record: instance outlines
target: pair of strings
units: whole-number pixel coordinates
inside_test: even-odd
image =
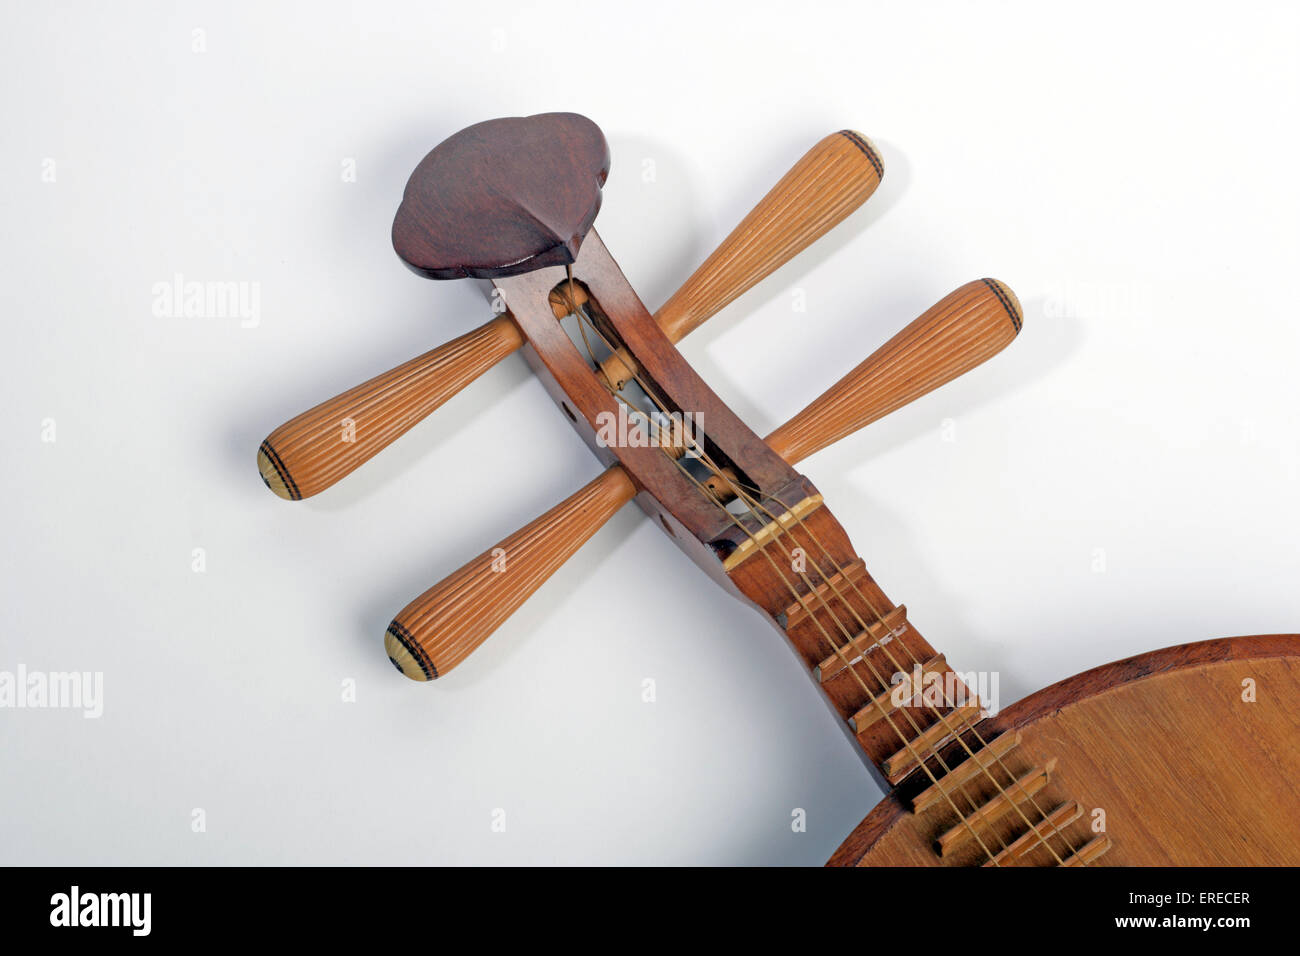
[[[906,750],[918,763],[933,783],[938,780],[925,764],[929,757],[918,752],[911,738],[899,729],[892,716],[884,707],[853,666],[844,649],[847,645],[840,645],[813,614],[804,594],[791,584],[779,564],[767,551],[767,547],[727,509],[708,486],[701,482],[665,449],[664,453],[673,458],[675,464],[695,487],[718,507],[721,513],[755,543],[789,593],[813,619],[826,642],[841,659],[864,693],[876,706],[882,717]],[[941,792],[958,818],[988,857],[993,860],[994,855],[970,824],[965,814],[953,799],[952,793],[941,788]],[[963,787],[958,789],[973,811],[979,805]],[[914,733],[919,736],[921,729],[911,714],[904,712]],[[868,660],[867,665],[882,686],[887,682]],[[713,473],[727,480],[718,467],[712,466]],[[940,756],[945,773],[950,769]]]
[[[806,602],[805,595],[793,586],[762,543],[730,512],[716,495],[685,468],[669,450],[661,446],[661,451],[670,457],[687,478],[718,507],[723,514],[755,543],[792,596],[815,622],[824,639],[841,658],[850,673],[870,700],[875,703],[882,717],[894,732],[904,747],[933,782],[938,781],[925,763],[929,758],[918,753],[911,738],[899,730],[892,717],[855,669],[841,647],[816,617]],[[595,355],[582,322],[589,323],[593,331],[613,353],[613,346],[578,306],[572,295],[568,295],[570,310],[580,321],[580,332],[584,345],[594,361]],[[984,843],[953,799],[951,794],[940,787],[940,791],[964,826],[990,859],[994,861],[994,854]],[[732,485],[733,491],[739,491],[732,480],[712,461],[704,450],[697,448],[700,457],[715,475]],[[606,380],[606,386],[616,399],[635,413],[642,414],[620,394],[621,390],[611,381],[601,367],[600,372]],[[634,373],[632,377],[649,399],[663,411],[667,411],[663,405]],[[866,663],[882,686],[886,685],[884,678],[868,659]],[[958,789],[974,811],[978,805],[963,788]],[[905,713],[914,732],[919,735],[921,731],[911,713]],[[950,770],[941,755],[936,754],[945,771]],[[804,580],[811,593],[816,593],[805,575]],[[843,632],[843,625],[831,614]],[[1006,844],[999,838],[1004,850]],[[755,514],[751,505],[750,514]]]
[[[843,569],[839,567],[834,558],[826,547],[820,541],[810,527],[806,525],[801,517],[795,515],[801,527],[807,532],[835,569],[847,581],[863,602],[875,615],[882,626],[887,627],[884,623],[884,619],[874,602],[859,590],[851,579],[841,574]],[[931,707],[932,712],[938,721],[948,732],[956,737],[969,756],[974,757],[975,755],[961,735],[970,730],[982,746],[986,745],[979,733],[975,730],[973,722],[960,729],[954,729],[949,719],[951,715],[940,714],[937,708]],[[743,498],[750,512],[756,515],[758,510],[767,511],[768,515],[775,520],[775,516],[758,501],[752,500],[749,496],[742,493],[743,483],[724,473],[715,464],[710,461],[713,472],[729,484],[736,495]],[[1060,862],[1060,858],[1055,851],[1043,838],[1037,827],[1025,814],[1017,801],[1008,799],[1008,805],[1014,808],[1021,818],[1038,839],[1040,843],[1047,847],[1054,857]],[[857,613],[852,603],[844,599],[842,592],[834,585],[832,576],[824,574],[819,567],[819,572],[854,616],[862,627],[866,630],[866,624]],[[1064,836],[1056,825],[1048,820],[1042,809],[1033,798],[1032,794],[1025,794],[1029,802],[1044,821],[1048,822],[1056,834],[1060,835],[1072,855],[1073,848],[1068,838]],[[818,627],[823,633],[828,642],[845,663],[847,669],[861,682],[860,677],[853,668],[852,663],[845,659],[841,648],[837,646],[818,621]],[[779,569],[775,569],[785,585],[799,601],[801,607],[809,611],[806,602],[801,599],[796,589],[791,586],[789,581]],[[1005,771],[1013,786],[1017,783],[1012,772],[995,752],[993,755],[998,766]],[[819,598],[846,637],[852,639],[837,616],[829,608],[822,596],[818,594]],[[988,768],[977,763],[980,768],[1000,792],[1005,793],[1001,785],[991,773]],[[909,746],[910,742],[901,734],[891,720],[890,723],[896,734],[903,740],[905,745],[913,757],[917,757],[916,751]],[[666,410],[650,390],[645,388],[644,382],[637,381],[650,399],[660,406],[661,410]],[[638,411],[626,401],[623,397],[618,395],[613,383],[609,383],[610,392],[615,394],[618,399],[634,411]],[[898,644],[908,653],[914,663],[919,665],[920,662],[903,641],[899,639]],[[875,669],[868,657],[867,659],[863,660],[874,673],[875,678],[883,684],[883,678]],[[713,489],[696,482],[697,486],[707,495],[711,498],[715,497]],[[728,510],[728,517],[750,537],[753,537],[746,528],[734,519]],[[896,658],[885,647],[886,653],[895,667],[899,666]],[[590,343],[584,330],[583,334],[584,342],[588,349],[594,356],[594,352],[590,347]],[[939,758],[939,762],[946,767],[946,763],[936,749],[933,755]],[[943,786],[939,785],[938,789],[941,794],[948,796]],[[807,577],[803,576],[805,584],[812,588],[811,582]],[[916,726],[915,721],[911,721],[909,716],[909,720],[912,724],[914,730],[920,730]],[[782,533],[779,529],[773,537],[779,537]],[[962,789],[962,794],[969,800],[969,795]],[[693,476],[686,472],[687,477],[694,480]],[[863,685],[864,693],[870,690]],[[716,501],[719,507],[723,507],[720,501]],[[932,780],[933,775],[926,773]],[[924,767],[924,760],[919,761]],[[815,615],[810,615],[816,621]],[[900,636],[895,631],[895,637]],[[598,335],[600,330],[595,329]],[[791,554],[786,551],[787,557]],[[781,550],[785,550],[783,544]],[[608,340],[605,345],[609,346]],[[777,528],[781,528],[778,523]],[[944,741],[945,746],[948,741]]]
[[[976,753],[963,737],[968,731],[975,739],[982,753],[987,749],[997,767],[1006,773],[1010,786],[1015,787],[1017,783],[1016,777],[997,752],[988,749],[988,743],[979,732],[976,719],[967,720],[964,727],[954,728],[949,719],[953,714],[942,715],[932,706],[932,712],[970,759],[976,759]],[[875,617],[881,626],[888,629],[884,617],[875,605],[839,567],[829,551],[802,517],[795,515],[795,521],[827,558],[831,565],[849,585]],[[1050,818],[1031,793],[1025,793],[1025,799],[1040,818],[1039,823],[1047,823],[1052,829],[1052,835],[1059,837],[1066,847],[1068,856],[1076,852],[1072,842]],[[1019,801],[1011,799],[1008,794],[1009,804],[1034,834],[1040,844],[1049,851],[1059,864],[1063,860],[1021,808]],[[834,582],[834,578],[826,576],[822,571],[824,580],[865,631],[867,626]],[[921,667],[922,663],[897,632],[889,631],[914,665]],[[889,641],[877,645],[897,670],[901,670],[897,660],[889,650]],[[985,773],[1001,793],[1006,793],[989,770],[985,768]],[[779,497],[771,496],[785,512],[792,513]],[[772,514],[767,508],[760,505],[765,513]]]
[[[836,561],[831,553],[801,516],[774,494],[771,498],[782,508],[783,513],[790,514],[801,529],[806,532],[843,581],[847,581],[854,593],[871,612],[888,635],[895,639],[910,658],[913,665],[921,666],[922,662],[901,638],[901,633],[888,628],[884,616],[874,602],[860,590],[852,579]],[[955,730],[949,720],[952,715],[943,715],[933,706],[930,711],[966,752],[967,756],[974,759],[975,754],[962,736],[970,731],[983,751],[988,748],[988,744],[979,732],[974,721],[967,721],[965,727]],[[1026,799],[1040,817],[1040,823],[1046,823],[1052,828],[1053,834],[1060,837],[1067,849],[1067,855],[1073,855],[1075,851],[1072,842],[1049,817],[1031,794],[1026,793]],[[869,630],[866,623],[857,612],[852,602],[848,601],[834,582],[834,577],[817,568],[824,581],[850,612],[864,632]],[[1063,862],[1060,857],[1038,831],[1037,827],[1025,814],[1017,801],[1009,800],[1010,804],[1044,847],[1048,849],[1059,863]],[[762,503],[761,498],[755,499],[746,494],[747,503],[755,510],[762,510],[775,525],[774,539],[780,535],[790,533],[782,530],[776,515]],[[991,755],[999,768],[1005,772],[1013,788],[1017,783],[1015,775],[996,752],[989,750]],[[892,666],[899,670],[898,661],[889,650],[887,640],[876,645],[890,660]],[[735,480],[734,486],[761,495],[760,490]],[[992,780],[999,791],[1005,793],[990,772],[986,769],[986,775]],[[864,653],[860,659],[865,663],[869,663]],[[836,619],[836,623],[844,630],[841,622]],[[1079,861],[1085,865],[1086,861]]]
[[[769,496],[788,514],[792,515],[799,527],[807,533],[835,570],[874,615],[883,629],[889,630],[879,609],[857,586],[851,577],[847,575],[802,516],[794,512],[789,505],[775,496]],[[968,722],[966,728],[954,732],[947,718],[931,708],[938,720],[954,737],[970,758],[974,759],[975,755],[962,737],[968,730],[984,750],[989,746],[975,726],[975,721]],[[1043,821],[1050,826],[1054,834],[1060,837],[1070,856],[1075,853],[1072,842],[1048,816],[1031,793],[1025,793],[1026,799]],[[847,608],[864,631],[868,630],[866,622],[862,620],[853,603],[845,599],[832,577],[823,573],[823,580]],[[1025,814],[1017,801],[1009,800],[1010,804],[1038,839],[1041,844],[1048,848],[1059,864],[1063,861],[1043,838],[1035,825]],[[754,492],[758,497],[747,502],[751,507],[765,511],[771,520],[775,522],[777,517],[762,504],[762,492],[737,480],[736,484]],[[997,752],[990,751],[994,761],[1006,774],[1013,788],[1018,783],[1014,775]],[[928,340],[914,345],[906,352],[894,356],[894,362],[905,360],[916,350],[926,347]],[[901,638],[898,642],[915,666],[923,666],[921,662]],[[885,642],[879,646],[895,668],[899,665]],[[774,537],[789,533],[783,530],[778,521],[775,525]],[[963,314],[956,314],[949,321],[950,325],[962,320]],[[986,773],[1001,792],[1001,787],[986,769]],[[937,329],[931,338],[940,336],[945,329]],[[1086,866],[1086,861],[1080,860]]]
[[[889,714],[867,686],[842,647],[834,640],[809,606],[804,596],[793,586],[772,557],[767,552],[766,545],[758,542],[745,526],[726,508],[713,490],[697,480],[668,449],[662,449],[674,461],[687,477],[719,507],[743,532],[757,543],[783,583],[814,622],[822,633],[827,642],[841,659],[849,672],[861,686],[863,691],[877,706],[886,722],[902,742],[905,748],[927,776],[938,785],[937,790],[949,803],[953,810],[988,856],[993,859],[994,855],[980,838],[953,799],[950,791],[937,781],[927,765],[928,759],[936,758],[945,771],[949,769],[937,747],[928,755],[922,755],[912,746],[912,742],[898,727]],[[751,515],[758,517],[760,509],[766,511],[770,517],[775,518],[761,503],[748,495],[738,480],[727,474],[712,461],[703,450],[699,448],[701,458],[714,474],[728,484],[733,494],[742,499]],[[586,326],[590,325],[593,332],[601,338],[612,354],[616,350],[569,294],[570,310],[579,320],[582,337],[586,348],[594,360],[595,353],[587,336]],[[843,575],[830,552],[799,517],[799,524],[813,538],[814,542],[842,577],[847,580],[864,603],[884,626],[884,619],[874,602],[865,596],[848,577]],[[973,723],[968,724],[966,728],[954,729],[949,720],[950,715],[942,715],[937,708],[932,706],[931,711],[948,732],[955,735],[969,756],[974,757],[974,753],[961,736],[968,730],[973,730]],[[855,636],[851,635],[826,601],[823,595],[812,587],[812,581],[805,575],[801,575],[806,586],[817,596],[832,619],[848,640],[850,647],[854,642]],[[1008,798],[1008,803],[1015,808],[1026,824],[1039,840],[1060,863],[1060,858],[1019,806],[1017,802]],[[844,599],[843,594],[834,586],[831,576],[825,574],[819,566],[818,570],[825,581],[830,582],[833,590],[858,621],[865,631],[867,627],[850,602]],[[642,380],[634,373],[632,377],[649,399],[663,411],[668,411]],[[635,413],[645,415],[627,401],[606,375],[606,383],[612,395]],[[882,686],[889,686],[869,658],[863,657],[859,659],[872,671],[875,678]],[[1000,793],[1006,793],[1002,786],[988,768],[976,762]],[[955,788],[975,810],[977,805],[963,787],[959,786]],[[899,644],[908,654],[916,664],[921,664],[903,641],[899,640]],[[773,537],[790,558],[790,553],[778,539],[781,534],[780,525],[776,524],[778,530]],[[914,731],[919,734],[921,730],[909,712],[906,716]],[[998,757],[998,763],[1006,772],[1014,785],[1014,776]],[[886,650],[886,654],[896,668],[900,665],[894,655]],[[998,835],[1002,848],[1006,849],[1005,841]],[[1034,807],[1042,816],[1042,810],[1034,801]],[[974,736],[979,737],[976,730]],[[1059,833],[1059,829],[1052,827]]]

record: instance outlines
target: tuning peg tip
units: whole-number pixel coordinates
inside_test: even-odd
[[[389,626],[385,634],[385,649],[391,663],[405,676],[416,681],[426,682],[436,679],[438,675],[436,668],[420,646],[409,634],[403,626],[395,620]]]

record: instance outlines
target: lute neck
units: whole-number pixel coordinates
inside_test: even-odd
[[[747,552],[736,549],[725,563],[731,583],[785,633],[886,790],[892,790],[933,828],[925,856],[999,866],[1015,864],[1036,853],[1060,865],[1088,865],[1109,849],[1109,838],[1103,836],[1086,843],[1066,838],[1062,831],[1083,814],[1077,802],[1043,803],[1057,761],[1012,768],[1022,735],[1013,729],[990,730],[984,719],[987,705],[996,705],[996,687],[955,671],[908,619],[906,607],[892,603],[868,572],[844,530],[806,479],[801,479],[801,501],[780,500],[764,507],[771,520],[762,528],[746,529]]]
[[[965,691],[959,676],[908,619],[906,607],[892,603],[867,570],[840,523],[819,499],[810,496],[801,502],[784,501],[770,509],[779,519],[758,536],[767,542],[728,571],[731,582],[783,632],[887,789],[917,770],[919,751],[913,741],[941,746],[938,729],[923,739],[935,721],[926,707],[902,706],[894,675],[922,673]]]

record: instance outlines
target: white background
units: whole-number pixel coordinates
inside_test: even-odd
[[[307,407],[487,319],[479,288],[416,278],[393,255],[388,232],[406,177],[429,148],[463,126],[497,116],[574,109],[603,126],[614,158],[597,229],[654,310],[801,153],[832,129],[862,129],[883,151],[885,183],[859,214],[682,343],[687,358],[760,435],[768,432],[946,292],[980,275],[1004,279],[1025,303],[1021,337],[991,363],[804,463],[885,589],[959,669],[997,669],[1003,705],[1081,669],[1164,645],[1231,635],[1300,630],[1297,408],[1297,13],[1291,4],[1039,4],[271,4],[10,4],[0,42],[4,356],[2,669],[103,671],[104,714],[0,709],[0,863],[821,863],[881,796],[778,634],[715,587],[629,506],[466,663],[431,686],[402,680],[381,650],[388,619],[416,594],[595,475],[599,467],[515,355],[349,479],[306,503],[281,502],[261,485],[253,457],[267,431]],[[155,317],[152,289],[176,276],[259,283],[260,321]],[[807,810],[808,832],[791,832],[792,809]]]

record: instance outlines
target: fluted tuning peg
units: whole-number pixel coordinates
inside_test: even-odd
[[[622,467],[614,464],[564,501],[416,598],[394,618],[384,636],[388,657],[401,672],[414,680],[430,680],[448,672],[472,652],[637,492]],[[764,440],[791,465],[978,366],[1011,343],[1021,328],[1022,314],[1018,299],[1005,284],[989,278],[967,283],[942,299]],[[503,570],[496,561],[503,554],[507,563]]]
[[[480,327],[318,405],[276,428],[262,443],[257,454],[259,471],[269,488],[281,498],[297,500],[319,493],[355,470],[493,366],[521,347],[524,338],[507,312]],[[677,342],[845,218],[875,192],[884,169],[874,147],[859,132],[843,131],[825,136],[797,162],[654,316],[672,341]]]

